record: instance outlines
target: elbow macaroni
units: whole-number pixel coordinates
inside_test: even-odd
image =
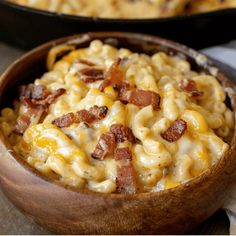
[[[117,49],[98,41],[93,41],[88,48],[74,50],[63,57],[59,61],[55,62],[56,53],[50,53],[48,58],[50,71],[35,81],[35,85],[44,85],[51,90],[62,88],[66,89],[66,93],[61,96],[50,106],[47,114],[42,122],[30,125],[22,136],[16,135],[13,131],[17,117],[25,112],[24,106],[18,102],[15,109],[5,108],[1,111],[0,126],[4,136],[8,138],[16,151],[31,165],[46,175],[55,177],[65,184],[79,188],[86,188],[92,191],[110,193],[116,191],[116,163],[113,157],[109,156],[102,161],[94,160],[90,155],[94,149],[101,134],[107,132],[112,124],[121,124],[130,127],[137,140],[131,147],[133,158],[132,163],[136,174],[136,178],[140,192],[157,191],[168,188],[174,187],[200,174],[214,164],[228,150],[228,144],[222,139],[229,137],[234,128],[233,112],[224,104],[226,95],[222,86],[214,77],[192,71],[189,63],[175,56],[168,56],[160,51],[151,57],[141,54],[133,53],[126,49]],[[79,80],[77,72],[86,65],[78,64],[77,59],[84,59],[92,62],[100,69],[107,70],[114,60],[123,55],[128,58],[124,71],[126,81],[143,90],[151,90],[160,94],[161,98],[160,110],[154,111],[151,105],[141,108],[132,104],[124,104],[117,99],[117,92],[110,86],[102,92],[98,89],[101,81],[86,84]],[[54,119],[65,114],[83,109],[88,109],[94,105],[107,106],[109,110],[105,118],[94,123],[90,127],[86,127],[83,123],[73,124],[68,127],[59,128],[51,123]],[[161,135],[176,119],[184,119],[187,124],[187,129],[184,135],[176,142],[170,143],[163,139]],[[205,94],[198,100],[189,97],[187,93],[180,90],[178,86],[181,80],[185,78],[186,73],[191,80],[195,81],[198,87]]]
[[[89,16],[101,17],[106,18],[154,18],[159,17],[174,16],[182,14],[200,13],[225,8],[236,7],[235,0],[226,0],[222,1],[216,0],[141,0],[137,1],[121,0],[46,0],[7,0],[21,5],[48,11],[74,15]],[[186,64],[184,65],[180,67],[185,68]]]

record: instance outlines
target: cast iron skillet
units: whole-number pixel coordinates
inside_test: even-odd
[[[236,30],[233,29],[233,25],[236,21],[236,9],[228,9],[207,13],[188,16],[181,16],[158,19],[137,19],[139,20],[106,19],[87,17],[72,16],[68,15],[52,13],[20,6],[1,0],[0,1],[0,39],[21,48],[28,49],[47,41],[53,39],[70,34],[92,31],[123,31],[147,33],[168,38],[198,49],[209,46],[226,42],[236,37]]]

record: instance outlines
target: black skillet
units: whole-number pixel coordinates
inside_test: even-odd
[[[223,43],[236,38],[236,9],[229,9],[216,11],[202,14],[181,16],[158,19],[140,19],[136,20],[112,19],[107,19],[73,16],[48,12],[15,5],[4,0],[0,0],[0,39],[21,48],[28,49],[52,39],[75,33],[91,31],[118,31],[141,32],[160,36],[174,40],[197,49],[218,44]]]

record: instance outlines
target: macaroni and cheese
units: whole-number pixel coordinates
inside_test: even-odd
[[[72,46],[64,45],[53,47],[49,53],[47,62],[48,70],[42,77],[35,80],[33,84],[20,86],[20,99],[14,102],[14,108],[5,108],[1,111],[0,126],[3,134],[10,142],[16,152],[32,166],[47,176],[57,179],[65,184],[79,189],[84,188],[97,192],[110,193],[116,192],[123,193],[155,192],[177,186],[199,175],[217,162],[224,154],[229,146],[225,140],[230,136],[234,128],[233,112],[225,105],[226,94],[223,88],[216,78],[201,72],[193,71],[189,62],[176,56],[170,56],[162,52],[158,52],[151,56],[136,53],[124,48],[117,49],[98,40],[93,40],[88,48],[76,49]],[[68,52],[60,60],[55,59],[63,50]]]
[[[74,15],[87,16],[107,18],[147,18],[166,17],[179,15],[184,14],[188,14],[197,13],[220,9],[234,7],[236,7],[236,0],[226,0],[222,1],[218,0],[46,0],[8,0],[21,5],[48,11],[61,13]]]

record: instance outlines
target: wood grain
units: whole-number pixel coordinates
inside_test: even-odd
[[[156,193],[139,194],[130,196],[113,194],[104,194],[94,193],[84,190],[78,190],[71,188],[67,188],[54,180],[46,178],[32,168],[14,153],[10,145],[1,136],[0,149],[0,183],[4,192],[13,203],[26,215],[43,226],[52,231],[65,234],[110,234],[151,233],[160,234],[183,233],[197,225],[215,212],[222,205],[230,190],[230,186],[236,174],[234,170],[236,166],[235,150],[236,146],[235,142],[236,138],[235,132],[230,151],[213,167],[200,176],[185,184],[176,188]],[[4,95],[0,104],[4,104],[4,99],[13,89],[16,85],[30,77],[34,79],[36,74],[45,69],[45,60],[47,52],[53,45],[71,40],[79,46],[87,46],[92,39],[97,38],[104,40],[110,37],[116,38],[118,46],[127,47],[137,51],[152,53],[158,50],[175,53],[180,52],[185,55],[194,64],[196,53],[184,47],[155,37],[134,34],[110,33],[89,33],[87,40],[80,42],[81,36],[76,36],[49,43],[36,49],[25,56],[11,67],[0,79],[0,93]],[[231,91],[228,95],[235,112],[236,97],[234,88],[231,82],[226,79],[224,75],[220,73],[218,77],[224,87]],[[196,68],[208,71],[210,66],[207,62],[203,67],[195,64]]]

